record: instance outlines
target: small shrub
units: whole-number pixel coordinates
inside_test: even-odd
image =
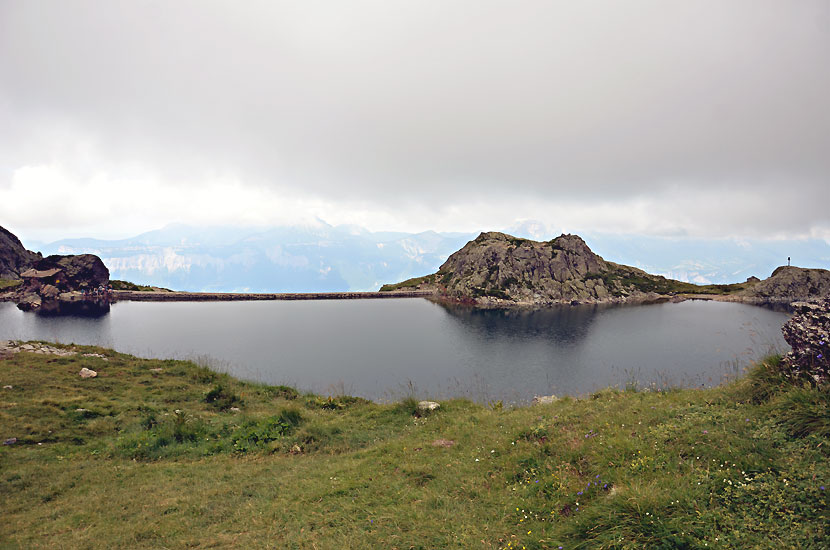
[[[207,384],[212,383],[217,380],[218,374],[205,367],[198,367],[189,372],[191,377],[195,382],[202,384]]]
[[[293,408],[288,408],[281,411],[278,417],[279,421],[287,426],[296,427],[302,423],[303,419],[302,415],[299,409]]]
[[[167,435],[177,443],[190,442],[198,440],[204,430],[204,424],[199,420],[192,417],[183,411],[176,410],[174,414],[169,421],[162,425],[162,434]]]
[[[243,453],[270,447],[269,443],[279,440],[292,433],[304,421],[301,412],[295,408],[281,410],[279,415],[259,420],[248,421],[234,431],[231,435],[232,446],[235,452]]]
[[[330,396],[326,398],[315,396],[310,397],[306,403],[308,407],[317,408],[332,410],[341,410],[353,405],[371,403],[367,400],[359,397],[345,396]]]
[[[408,396],[398,403],[397,408],[402,411],[409,415],[414,416],[418,416],[419,412],[418,405],[418,400],[412,396]]]
[[[242,405],[242,399],[238,396],[220,384],[219,384],[206,393],[204,401],[220,411],[224,411],[229,409],[232,407]]]
[[[517,278],[512,276],[507,278],[502,281],[501,286],[504,288],[508,288],[514,286],[518,286],[519,282]]]
[[[538,425],[538,426],[521,431],[518,435],[518,439],[524,439],[528,441],[535,442],[543,442],[547,440],[550,435],[546,427],[542,425]]]
[[[266,392],[270,395],[275,398],[280,398],[288,400],[294,400],[298,398],[299,394],[297,390],[288,386],[280,385],[278,386],[271,386],[267,388]]]
[[[825,387],[818,390],[807,387],[793,389],[776,402],[774,408],[778,412],[781,425],[793,436],[802,437],[812,434],[827,438],[830,434],[830,388]]]
[[[745,400],[758,404],[767,402],[775,395],[784,389],[792,386],[791,382],[786,376],[781,367],[782,359],[780,355],[767,357],[752,368],[738,385],[739,392]]]

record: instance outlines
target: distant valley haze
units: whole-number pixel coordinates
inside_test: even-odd
[[[382,284],[433,272],[448,256],[481,231],[501,231],[537,240],[575,232],[604,258],[684,281],[719,284],[769,275],[780,264],[830,268],[830,3],[822,0],[791,2],[756,0],[674,2],[454,1],[254,2],[239,4],[185,0],[176,3],[6,0],[0,3],[0,221],[31,249],[49,253],[95,252],[105,260],[114,277],[181,290],[296,291],[375,290]]]
[[[115,279],[188,291],[296,292],[373,291],[382,285],[432,273],[453,253],[479,233],[416,232],[374,232],[355,226],[332,226],[319,219],[316,224],[275,227],[206,226],[200,227],[176,224],[125,239],[113,240],[82,238],[69,238],[47,243],[22,239],[27,248],[49,254],[95,253],[103,259]],[[776,240],[702,239],[594,233],[582,234],[593,250],[608,260],[633,266],[674,279],[702,284],[740,282],[751,276],[766,277],[790,256],[798,266],[830,268],[830,245],[822,240]],[[539,240],[548,240],[560,235],[540,222],[523,220],[501,229],[515,236]]]

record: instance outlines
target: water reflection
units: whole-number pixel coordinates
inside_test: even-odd
[[[34,314],[43,317],[65,316],[80,317],[100,317],[106,315],[110,312],[110,303],[108,299],[100,299],[84,298],[86,299],[69,301],[49,300],[44,301],[39,309],[35,310]]]
[[[484,338],[517,338],[523,340],[542,338],[555,340],[561,346],[577,345],[587,337],[599,311],[609,309],[614,306],[585,305],[571,306],[557,306],[541,309],[478,309],[466,306],[438,302],[439,306],[456,321],[464,326],[463,332],[477,334]]]
[[[196,358],[241,377],[325,393],[339,390],[371,399],[394,399],[413,391],[420,397],[466,396],[482,402],[494,399],[525,401],[542,394],[582,394],[612,385],[647,384],[710,385],[719,383],[725,375],[738,373],[748,362],[773,348],[787,349],[779,329],[787,319],[787,314],[744,304],[705,302],[616,307],[572,306],[535,310],[477,310],[436,304],[422,299],[274,302],[162,303],[118,302],[109,313],[97,316],[43,316],[20,312],[11,304],[0,303],[0,339],[26,339],[101,345],[145,357]]]

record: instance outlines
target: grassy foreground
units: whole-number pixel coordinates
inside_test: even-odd
[[[791,385],[777,373],[778,358],[768,358],[742,380],[717,389],[656,392],[606,390],[580,399],[566,398],[549,405],[512,409],[454,400],[427,416],[417,417],[414,399],[384,406],[354,398],[301,395],[289,388],[244,383],[187,362],[144,360],[102,349],[77,347],[78,352],[103,354],[108,358],[20,353],[0,362],[0,398],[0,439],[17,437],[17,444],[0,446],[0,548],[487,548],[830,548],[830,518],[826,486],[830,481],[830,393],[827,388]],[[82,366],[98,371],[98,378],[82,379],[77,375]]]

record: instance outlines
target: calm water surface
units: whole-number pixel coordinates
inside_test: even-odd
[[[773,349],[787,350],[780,329],[788,314],[743,304],[695,301],[672,304],[614,307],[570,306],[534,311],[486,311],[444,306],[422,299],[369,300],[172,303],[120,302],[102,317],[46,317],[18,311],[12,303],[0,303],[0,339],[39,340],[66,343],[93,344],[144,357],[195,359],[236,376],[276,384],[286,384],[324,394],[342,391],[376,400],[396,399],[413,391],[420,397],[466,396],[481,401],[496,399],[521,402],[542,394],[581,394],[617,384],[709,386],[738,375],[749,362]]]

